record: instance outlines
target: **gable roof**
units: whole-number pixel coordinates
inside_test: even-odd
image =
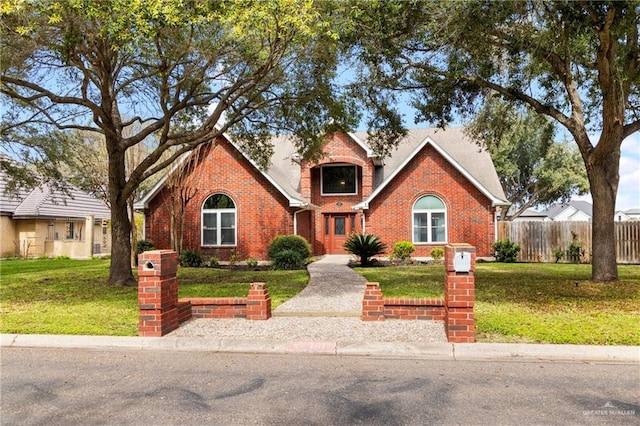
[[[270,165],[268,170],[264,170],[252,159],[240,147],[229,134],[225,132],[221,135],[257,170],[288,200],[290,207],[317,208],[307,201],[299,194],[299,190],[293,187],[292,182],[291,175],[278,168],[274,168]],[[147,208],[149,203],[160,191],[164,186],[169,175],[174,171],[191,156],[191,151],[182,156],[176,163],[151,189],[141,200],[133,206],[137,209]],[[286,137],[275,137],[271,140],[274,146],[274,152],[276,147],[289,145],[293,147],[291,139]],[[286,149],[287,155],[284,160],[293,160],[293,151]],[[299,169],[297,182],[299,182]],[[275,152],[273,157],[276,157]]]
[[[372,149],[366,144],[367,132],[346,133],[350,138],[364,150],[368,157],[373,159],[376,164],[382,164],[383,176],[382,180],[369,197],[353,208],[368,208],[368,203],[428,144],[432,146],[477,188],[490,199],[493,205],[509,205],[488,152],[477,145],[465,136],[462,128],[448,128],[447,130],[437,129],[423,129],[409,130],[406,137],[399,142],[397,149],[392,152],[391,156],[382,160],[376,157]],[[221,135],[236,149],[282,194],[288,199],[290,207],[316,208],[301,195],[299,157],[292,137],[287,135],[273,137],[271,141],[274,151],[267,169],[263,170],[244,152],[228,133]],[[160,191],[166,180],[166,174],[143,198],[140,202],[136,204],[136,208],[145,208],[153,197]],[[183,163],[188,157],[188,153],[178,161]]]
[[[73,187],[69,187],[69,195],[55,191],[50,185],[46,184],[31,190],[18,189],[15,194],[5,193],[7,176],[4,172],[0,172],[0,209],[3,215],[8,215],[15,219],[38,218],[84,218],[89,215],[93,215],[97,219],[110,219],[110,209],[101,201],[92,195]]]
[[[568,203],[559,204],[552,206],[544,212],[550,219],[554,220],[562,214],[567,212],[569,209],[571,214],[570,214],[567,220],[570,220],[571,217],[582,213],[592,219],[592,204],[586,201],[579,200],[575,200]]]
[[[384,177],[382,183],[376,187],[370,196],[353,208],[368,208],[368,204],[391,182],[418,153],[429,144],[451,164],[491,201],[493,206],[502,205],[509,205],[499,180],[489,153],[465,136],[462,128],[448,128],[444,130],[436,128],[409,130],[407,136],[400,141],[396,150],[384,162],[383,171]]]

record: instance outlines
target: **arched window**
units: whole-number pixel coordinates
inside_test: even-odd
[[[420,197],[413,206],[413,243],[439,243],[446,242],[447,238],[446,219],[446,209],[444,204],[440,198],[432,195]]]
[[[208,197],[202,208],[202,246],[232,246],[236,245],[236,208],[232,199],[224,194],[215,194]]]

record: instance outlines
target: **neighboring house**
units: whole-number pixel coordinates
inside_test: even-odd
[[[183,247],[225,260],[233,255],[265,259],[270,241],[279,234],[299,234],[310,242],[315,255],[345,253],[343,244],[352,232],[364,232],[377,235],[387,244],[389,253],[396,241],[411,240],[416,246],[415,257],[430,256],[431,249],[449,243],[468,243],[476,247],[478,256],[492,256],[491,244],[496,240],[496,208],[509,206],[489,154],[465,137],[461,129],[422,129],[410,131],[389,158],[379,158],[367,144],[367,133],[336,133],[327,138],[322,160],[315,162],[301,161],[288,137],[273,138],[274,152],[268,170],[262,170],[241,151],[230,136],[226,135],[205,146],[199,155],[188,157],[183,161],[192,161],[183,186],[192,196],[182,216],[184,222]],[[156,248],[171,248],[171,194],[164,178],[136,206],[145,211],[145,238],[153,241]]]
[[[38,257],[45,256],[49,257],[68,256],[74,258],[88,258],[95,254],[110,253],[111,241],[109,225],[110,211],[103,203],[91,195],[71,187],[69,195],[57,192],[48,185],[43,185],[30,191],[18,190],[16,194],[5,193],[6,179],[4,172],[0,172],[0,253],[2,257],[13,256]]]
[[[546,220],[559,221],[592,221],[592,204],[585,201],[570,201],[569,203],[556,205],[551,207],[543,212],[547,216]]]
[[[622,211],[617,211],[615,215],[615,222],[636,221],[640,221],[640,208],[633,208]]]
[[[544,221],[548,219],[546,213],[537,211],[532,208],[527,209],[521,214],[515,218],[512,219],[510,214],[507,215],[507,220],[516,221]]]

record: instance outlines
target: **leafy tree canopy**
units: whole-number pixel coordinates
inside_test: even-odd
[[[542,0],[488,1],[362,1],[348,4],[346,12],[353,18],[345,33],[345,47],[359,57],[361,67],[355,93],[376,103],[394,99],[397,93],[411,93],[417,112],[416,121],[427,121],[443,126],[459,116],[469,116],[483,104],[487,96],[499,95],[507,100],[526,105],[537,113],[551,118],[573,137],[585,165],[594,202],[593,241],[599,241],[593,252],[593,279],[597,281],[617,280],[613,215],[619,178],[620,146],[623,139],[640,129],[640,79],[639,44],[640,4],[637,0],[623,1],[546,1]],[[374,116],[391,123],[397,122],[398,113],[391,108],[377,107],[372,109]],[[601,133],[598,141],[592,143],[588,135],[593,132]]]
[[[104,1],[82,0],[13,0],[2,4],[0,11],[1,64],[0,89],[4,105],[0,130],[2,146],[24,146],[29,152],[37,134],[46,141],[46,135],[73,130],[98,133],[104,141],[108,158],[108,197],[112,212],[112,248],[111,282],[131,282],[133,277],[127,263],[131,247],[127,244],[130,225],[126,212],[126,202],[144,180],[163,170],[185,153],[227,131],[235,133],[246,151],[262,165],[267,163],[272,150],[266,136],[278,132],[295,133],[299,151],[308,159],[318,155],[322,138],[332,120],[348,127],[356,121],[354,109],[337,90],[333,82],[336,66],[335,33],[331,26],[330,3],[292,0],[254,1],[247,0],[195,1],[169,0],[118,0]],[[155,144],[134,168],[126,172],[124,153],[152,136]],[[46,151],[51,144],[44,143],[34,148]],[[124,129],[137,129],[132,134]]]
[[[516,218],[528,208],[550,205],[559,201],[566,202],[574,195],[580,195],[588,192],[588,182],[584,165],[576,147],[565,142],[554,142],[555,128],[553,121],[544,116],[533,113],[527,108],[519,108],[512,103],[503,102],[498,98],[489,98],[485,104],[466,128],[467,133],[487,148],[491,155],[498,175],[507,197],[513,204],[510,214],[511,219]],[[504,220],[508,214],[506,210],[501,213]]]

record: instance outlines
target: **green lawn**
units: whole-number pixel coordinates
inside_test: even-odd
[[[478,340],[488,342],[515,342],[640,345],[640,266],[619,266],[620,283],[603,284],[590,282],[591,265],[557,264],[512,264],[493,263],[476,265],[476,328]],[[431,297],[443,295],[444,270],[443,266],[404,266],[393,268],[360,268],[356,269],[370,281],[379,281],[385,296]]]
[[[0,260],[0,333],[116,335],[137,335],[138,312],[137,301],[137,287],[107,286],[109,260],[78,260],[46,259],[42,260]],[[247,296],[250,282],[266,282],[274,308],[303,289],[309,280],[306,271],[235,271],[206,268],[180,268],[178,273],[179,297]]]
[[[476,312],[478,340],[488,342],[527,342],[640,345],[640,266],[619,266],[620,282],[608,284],[590,283],[590,265],[554,264],[494,264],[477,264],[476,279]],[[120,335],[137,335],[137,287],[114,287],[106,285],[109,260],[54,260],[0,260],[0,333],[17,333]],[[179,268],[180,297],[246,296],[250,282],[266,282],[274,308],[303,289],[308,280],[306,271],[234,271],[206,268]],[[380,281],[384,296],[439,297],[443,294],[444,270],[442,266],[399,266],[401,267],[357,268],[370,281]]]

